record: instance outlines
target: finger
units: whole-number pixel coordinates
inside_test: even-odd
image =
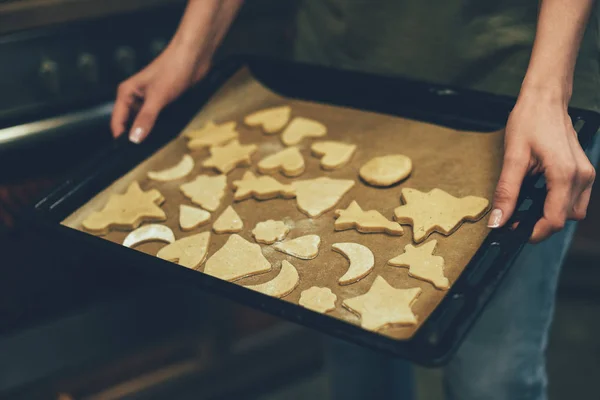
[[[132,128],[129,134],[129,139],[134,143],[141,143],[146,138],[153,127],[158,116],[164,104],[164,103],[159,97],[149,94],[145,100],[137,116],[132,125]]]
[[[594,168],[588,159],[585,153],[576,140],[574,146],[576,146],[574,150],[577,160],[577,173],[575,193],[571,208],[568,217],[570,219],[577,220],[581,220],[586,217],[587,209],[589,203],[593,185],[595,180],[596,173]]]
[[[138,96],[140,96],[140,92],[130,80],[120,83],[117,93],[117,97],[113,109],[111,119],[111,130],[114,138],[118,137],[125,131],[127,122],[132,112],[132,106]]]
[[[567,219],[569,209],[572,205],[572,200],[570,194],[572,187],[572,176],[571,172],[566,172],[562,178],[558,179],[547,173],[548,184],[547,182],[548,190],[544,205],[543,216],[535,225],[530,241],[533,243],[537,243],[546,239],[563,228]]]
[[[494,195],[492,211],[488,223],[488,227],[493,228],[497,228],[503,226],[513,213],[523,180],[529,167],[529,163],[530,155],[524,152],[518,153],[507,149],[504,159],[502,170]]]

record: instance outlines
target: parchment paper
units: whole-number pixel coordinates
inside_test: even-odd
[[[423,292],[412,308],[420,322],[415,326],[389,328],[379,332],[397,339],[409,339],[448,292],[437,290],[429,283],[408,276],[408,269],[388,266],[387,261],[403,252],[404,246],[412,241],[412,230],[406,225],[404,236],[390,236],[386,234],[361,234],[354,230],[334,232],[334,209],[346,207],[355,199],[364,210],[376,209],[391,220],[394,208],[400,205],[400,191],[406,186],[426,192],[437,187],[457,196],[475,195],[491,199],[495,183],[500,171],[502,152],[502,132],[485,133],[467,132],[391,116],[345,108],[283,98],[263,87],[244,69],[234,75],[185,128],[200,127],[209,120],[219,122],[238,121],[241,142],[260,144],[251,168],[256,174],[256,161],[283,148],[278,135],[264,135],[259,128],[250,128],[243,125],[243,117],[250,112],[275,105],[288,104],[292,105],[292,116],[302,116],[322,121],[328,128],[327,139],[356,143],[358,148],[350,164],[336,171],[322,171],[318,159],[310,154],[311,140],[304,140],[300,146],[308,168],[298,179],[308,179],[322,176],[356,180],[356,185],[332,210],[315,219],[309,218],[298,210],[295,199],[247,200],[233,204],[244,223],[243,237],[253,242],[251,231],[258,222],[269,219],[284,220],[292,226],[288,239],[312,233],[320,235],[322,239],[319,257],[307,261],[288,256],[263,245],[263,253],[273,265],[272,271],[235,282],[243,285],[267,282],[278,274],[282,260],[288,260],[298,269],[301,284],[283,300],[297,304],[301,291],[313,286],[329,287],[338,296],[335,310],[327,315],[358,324],[360,319],[342,306],[342,300],[363,294],[370,288],[376,276],[381,275],[395,288],[421,287]],[[186,139],[179,136],[117,181],[63,221],[64,225],[80,230],[82,221],[91,211],[102,209],[111,193],[123,193],[132,180],[138,180],[143,190],[157,188],[165,197],[164,209],[168,217],[166,223],[178,238],[211,229],[212,223],[232,201],[231,181],[241,178],[246,168],[238,168],[227,176],[230,189],[220,207],[212,216],[211,223],[190,232],[182,232],[178,227],[179,204],[192,204],[179,190],[180,184],[193,180],[198,173],[214,175],[214,171],[202,168],[200,164],[208,155],[208,150],[192,152],[196,165],[192,173],[183,179],[164,183],[150,181],[145,174],[150,170],[158,170],[175,165],[186,151]],[[439,241],[435,253],[445,258],[445,274],[453,284],[488,233],[485,217],[475,223],[466,223],[449,237],[434,233],[429,238]],[[358,168],[373,157],[395,153],[403,154],[412,158],[414,169],[410,177],[399,185],[384,189],[367,186],[358,177]],[[331,245],[338,242],[356,242],[368,246],[375,255],[375,268],[368,276],[356,283],[342,287],[336,282],[347,270],[349,263],[343,256],[331,250]],[[224,244],[229,235],[219,235],[212,233],[209,257]],[[147,243],[135,249],[154,255],[165,244]],[[128,232],[112,231],[103,238],[121,244]],[[276,174],[278,181],[289,183],[292,179]]]

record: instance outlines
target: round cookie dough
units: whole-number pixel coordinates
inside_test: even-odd
[[[389,186],[401,181],[410,175],[412,168],[412,163],[409,157],[402,155],[388,155],[384,156],[376,157],[366,163],[360,168],[359,173],[360,177],[366,182],[371,185],[381,187]]]

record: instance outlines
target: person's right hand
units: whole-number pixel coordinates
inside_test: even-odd
[[[129,134],[129,139],[135,143],[140,143],[149,133],[153,127],[156,119],[163,108],[190,87],[204,77],[210,66],[210,60],[197,56],[196,52],[172,41],[167,48],[153,61],[145,68],[119,85],[111,122],[111,129],[114,137],[119,137],[125,131],[128,120],[137,113]]]

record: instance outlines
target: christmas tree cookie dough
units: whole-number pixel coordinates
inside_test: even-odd
[[[449,281],[444,275],[444,258],[432,255],[438,241],[432,240],[422,245],[417,247],[410,244],[406,245],[404,253],[389,260],[387,264],[398,267],[408,267],[410,276],[432,283],[438,289],[447,290],[449,287]]]
[[[363,211],[356,201],[352,201],[346,210],[340,209],[335,211],[336,220],[334,226],[337,231],[352,229],[354,228],[361,233],[371,233],[384,232],[391,235],[403,235],[403,229],[399,223],[386,219],[382,214],[375,210]]]
[[[181,185],[180,189],[185,196],[191,200],[194,204],[198,205],[204,209],[210,211],[216,211],[220,204],[223,197],[224,197],[227,184],[226,176],[224,175],[211,176],[205,175],[199,175],[192,181]]]
[[[278,197],[287,198],[291,198],[295,197],[295,189],[290,185],[286,185],[281,183],[269,176],[261,176],[257,178],[251,171],[246,171],[241,180],[233,181],[233,185],[236,190],[234,194],[234,201],[241,201],[253,197],[259,200],[265,200]]]

